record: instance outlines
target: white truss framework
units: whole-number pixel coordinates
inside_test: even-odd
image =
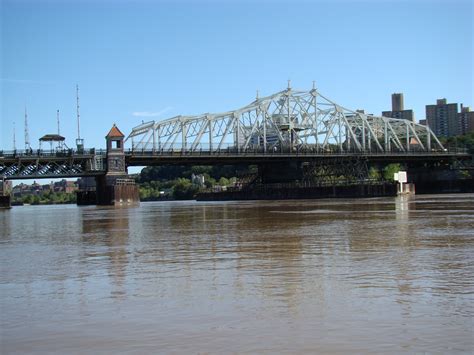
[[[229,151],[243,153],[251,151],[268,152],[285,152],[302,151],[318,153],[332,152],[337,153],[355,152],[365,153],[418,152],[444,151],[444,147],[429,127],[405,120],[370,115],[345,108],[325,97],[315,88],[309,91],[300,91],[289,88],[273,95],[257,99],[248,105],[236,110],[222,113],[210,113],[194,116],[178,116],[158,122],[151,121],[135,127],[126,139],[132,141],[132,151],[152,151],[158,154],[180,151],[184,153]]]

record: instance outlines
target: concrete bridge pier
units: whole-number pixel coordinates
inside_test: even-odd
[[[0,182],[0,209],[7,209],[11,208],[11,183],[7,182],[5,179],[1,179]]]
[[[0,209],[7,209],[11,208],[11,196],[9,195],[1,195],[0,193]]]
[[[122,176],[116,176],[112,179],[106,176],[99,177],[96,179],[97,183],[96,188],[97,193],[96,197],[97,205],[130,205],[139,204],[139,196],[138,187],[132,179],[128,179],[126,175]]]

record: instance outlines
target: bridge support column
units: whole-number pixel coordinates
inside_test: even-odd
[[[0,209],[7,209],[11,208],[11,196],[9,195],[0,195]]]
[[[139,203],[139,195],[138,188],[133,179],[128,179],[124,148],[124,135],[114,124],[106,137],[107,147],[107,164],[106,175],[97,179],[97,204],[102,205],[127,205]]]
[[[3,177],[0,181],[0,209],[7,209],[11,208],[11,182],[6,181]]]
[[[105,175],[96,179],[97,183],[96,188],[96,197],[98,205],[132,205],[139,204],[139,193],[138,188],[133,179],[129,179],[126,175],[112,177]]]
[[[90,192],[86,190],[78,192],[78,204],[92,204],[103,205],[133,205],[139,203],[139,193],[138,188],[133,179],[128,178],[123,145],[124,136],[114,123],[114,125],[106,137],[107,146],[106,175],[96,177],[95,182],[95,191]]]

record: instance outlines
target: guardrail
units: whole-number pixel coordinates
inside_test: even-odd
[[[157,150],[147,149],[131,149],[125,150],[125,154],[131,156],[194,156],[225,155],[240,155],[244,156],[253,155],[276,156],[301,155],[310,155],[339,156],[355,155],[366,156],[371,155],[375,156],[386,155],[431,155],[435,154],[440,155],[468,154],[467,148],[447,148],[442,150],[436,149],[429,151],[414,149],[407,151],[394,150],[386,151],[367,151],[351,150],[341,151],[338,149],[317,149],[316,147],[304,148],[291,148],[287,147],[274,149],[250,148],[244,150],[231,146],[225,148],[212,150],[206,149],[193,150],[173,149],[175,148]],[[82,150],[71,149],[57,150],[22,150],[6,151],[0,150],[0,158],[30,158],[34,157],[39,158],[57,157],[106,156],[107,151],[103,149],[90,148]]]
[[[45,157],[70,157],[93,156],[106,156],[106,149],[100,149],[90,148],[81,150],[73,149],[51,150],[44,150],[40,149],[34,150],[16,150],[6,151],[0,150],[0,158],[29,158],[36,157],[40,158]]]
[[[234,147],[228,147],[228,148],[212,150],[202,150],[204,149],[189,151],[180,149],[152,150],[129,149],[125,153],[130,156],[183,156],[236,155],[247,156],[252,155],[275,156],[301,155],[344,156],[350,155],[359,156],[382,156],[391,155],[395,156],[400,155],[440,155],[469,154],[466,148],[452,148],[440,150],[438,149],[429,151],[413,149],[408,151],[393,150],[387,151],[368,151],[350,150],[344,151],[327,149],[325,150],[313,148],[307,149],[300,148],[290,149],[286,148],[280,149],[265,150],[260,148],[241,150]]]
[[[134,185],[136,184],[134,179],[122,178],[118,178],[120,179],[116,179],[115,184],[116,185]]]

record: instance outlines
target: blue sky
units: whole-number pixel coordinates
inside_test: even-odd
[[[1,122],[0,149],[12,149],[13,122],[16,122],[17,148],[23,148],[23,118],[25,104],[29,113],[30,138],[33,148],[37,148],[39,136],[56,131],[56,109],[61,111],[61,133],[66,136],[68,145],[73,147],[76,136],[75,85],[79,83],[81,106],[81,131],[87,147],[105,147],[104,137],[114,122],[125,134],[142,121],[165,119],[174,115],[224,111],[240,107],[253,100],[257,88],[263,96],[285,88],[290,78],[294,88],[309,89],[314,79],[322,93],[344,106],[377,114],[390,109],[392,92],[404,92],[405,107],[414,109],[417,120],[424,118],[426,104],[434,103],[437,98],[446,97],[449,101],[474,106],[473,83],[473,6],[471,0],[291,1],[116,1],[1,0]]]

